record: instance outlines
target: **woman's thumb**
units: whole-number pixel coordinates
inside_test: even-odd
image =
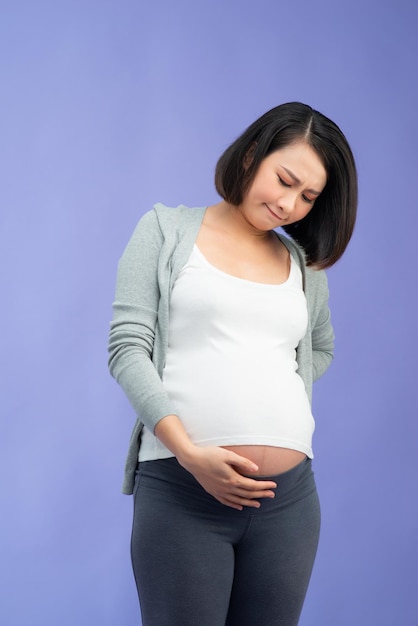
[[[236,466],[242,471],[254,472],[258,470],[258,466],[250,460],[231,451],[231,456],[228,462],[232,465]]]

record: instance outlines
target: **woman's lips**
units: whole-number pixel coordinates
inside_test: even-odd
[[[270,208],[266,203],[265,205],[268,210],[270,214],[278,220],[280,221],[284,221],[284,218],[283,218],[279,216],[273,211]]]

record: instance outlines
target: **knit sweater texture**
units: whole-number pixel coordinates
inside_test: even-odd
[[[122,490],[124,494],[132,494],[143,425],[153,432],[158,421],[168,415],[175,413],[175,409],[162,383],[162,378],[168,341],[170,301],[171,290],[180,271],[189,258],[205,213],[206,207],[192,208],[181,205],[175,209],[157,203],[153,209],[144,215],[139,222],[119,261],[115,296],[109,340],[109,368],[112,375],[121,386],[138,416],[132,433],[125,466],[125,475]],[[298,373],[304,382],[308,397],[312,402],[312,385],[327,369],[332,359],[334,338],[328,305],[328,286],[325,272],[306,267],[303,251],[289,238],[278,235],[295,259],[301,269],[309,316],[307,332],[297,347]]]

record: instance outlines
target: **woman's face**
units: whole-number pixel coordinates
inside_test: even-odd
[[[311,210],[315,201],[324,188],[327,180],[326,170],[316,152],[307,144],[303,142],[291,144],[272,153],[261,162],[253,181],[239,208],[243,216],[256,230],[264,231],[291,224],[304,218]]]

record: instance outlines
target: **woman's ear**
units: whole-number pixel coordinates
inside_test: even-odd
[[[255,151],[257,144],[256,142],[253,142],[249,148],[244,158],[243,163],[243,168],[246,172],[251,165],[253,161]]]

